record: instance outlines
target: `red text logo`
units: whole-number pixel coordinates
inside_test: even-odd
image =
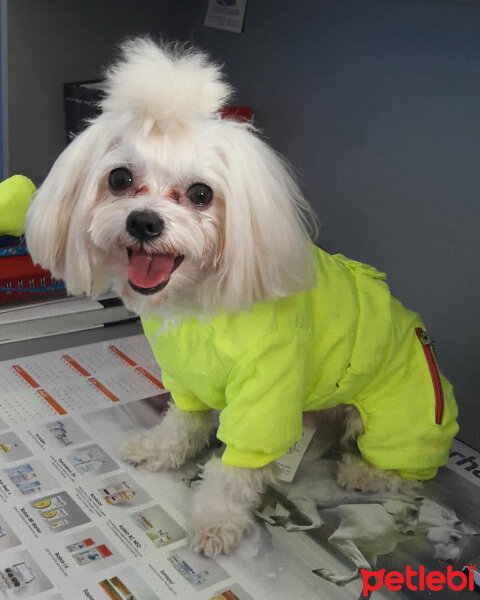
[[[412,591],[424,590],[439,591],[446,588],[455,591],[460,591],[466,589],[474,591],[474,565],[468,565],[468,575],[461,571],[454,571],[452,567],[448,565],[446,574],[439,571],[432,571],[426,574],[424,566],[420,566],[417,571],[408,566],[406,568],[405,573],[398,571],[391,571],[387,573],[385,569],[377,571],[369,571],[361,568],[361,572],[363,583],[363,596],[366,597],[370,592],[379,590],[383,586],[392,591],[400,591],[404,587]]]

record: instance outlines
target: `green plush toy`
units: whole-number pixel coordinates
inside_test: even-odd
[[[21,175],[15,175],[0,183],[0,235],[20,236],[24,232],[26,215],[30,200],[36,189],[32,181],[26,177]]]

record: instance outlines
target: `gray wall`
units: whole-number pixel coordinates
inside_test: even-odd
[[[480,395],[480,282],[478,265],[480,212],[480,6],[421,0],[248,0],[244,32],[240,35],[202,27],[207,0],[124,1],[120,0],[2,0],[8,2],[10,172],[22,172],[39,182],[64,144],[61,82],[68,80],[96,77],[111,55],[111,47],[126,33],[149,30],[181,38],[188,37],[225,63],[230,79],[238,90],[237,101],[253,105],[258,124],[270,142],[296,166],[305,192],[319,214],[322,224],[320,242],[329,249],[373,264],[387,272],[393,292],[409,307],[420,312],[437,344],[440,365],[455,385],[460,406],[461,439],[480,449],[480,431],[477,406]]]
[[[454,384],[460,406],[461,438],[480,448],[480,271],[479,267],[480,181],[480,6],[415,0],[271,0],[248,1],[243,35],[236,35],[202,26],[207,0],[193,4],[191,40],[225,62],[230,78],[238,89],[237,101],[253,105],[257,123],[272,144],[296,166],[307,197],[313,204],[322,222],[320,242],[332,252],[341,252],[387,271],[391,288],[405,305],[421,313],[436,343],[440,364]]]
[[[4,176],[4,150],[6,135],[6,131],[4,127],[4,116],[7,112],[3,110],[6,105],[6,94],[7,90],[6,73],[7,67],[6,54],[6,6],[4,0],[0,0],[0,67],[1,71],[0,82],[0,160],[0,180],[3,180]]]
[[[8,85],[6,114],[8,139],[5,149],[8,163],[4,175],[19,173],[26,175],[39,185],[47,173],[53,161],[65,145],[65,134],[62,84],[66,82],[99,78],[105,65],[109,63],[115,47],[125,36],[147,32],[173,39],[182,38],[187,30],[185,18],[187,2],[183,0],[2,0],[6,7],[7,33],[7,76]]]

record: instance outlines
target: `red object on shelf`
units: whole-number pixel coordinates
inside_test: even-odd
[[[0,304],[4,304],[14,302],[21,300],[26,301],[32,301],[41,298],[47,298],[51,295],[55,297],[67,295],[63,289],[55,289],[59,287],[59,282],[53,278],[50,272],[37,265],[34,264],[29,254],[17,256],[9,256],[0,258]]]
[[[248,106],[226,106],[221,109],[220,113],[223,118],[233,119],[238,121],[251,122],[253,121],[252,107]]]

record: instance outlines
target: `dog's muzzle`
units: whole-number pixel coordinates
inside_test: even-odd
[[[129,214],[126,221],[126,231],[140,244],[127,248],[128,262],[128,283],[133,290],[142,295],[152,295],[162,290],[169,282],[171,275],[180,265],[183,261],[183,255],[177,255],[170,253],[164,253],[154,252],[148,248],[148,243],[161,236],[165,226],[164,221],[154,211],[144,211],[136,210]]]

